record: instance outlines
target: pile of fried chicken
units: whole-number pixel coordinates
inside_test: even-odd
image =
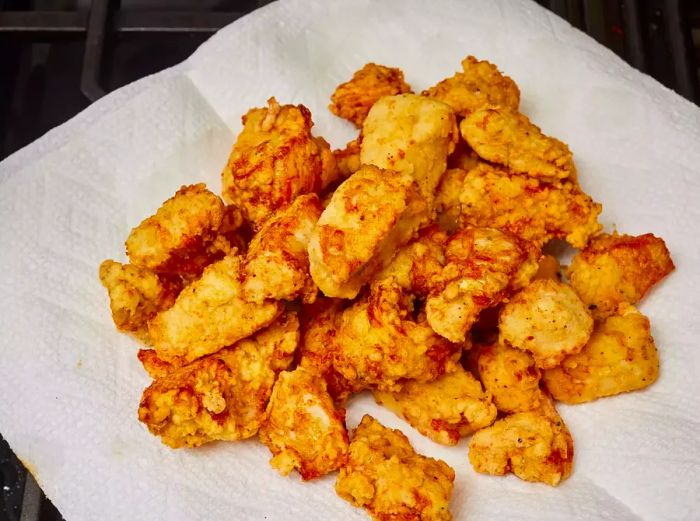
[[[378,520],[447,520],[455,473],[445,462],[417,454],[405,436],[366,415],[350,436],[346,428],[344,406],[351,395],[366,390],[423,435],[449,446],[470,435],[468,458],[477,472],[557,485],[572,473],[573,440],[554,403],[576,404],[647,387],[658,378],[659,360],[648,320],[634,305],[675,267],[663,240],[651,234],[635,236],[604,232],[597,220],[602,207],[581,189],[571,151],[565,143],[546,135],[519,110],[520,88],[492,64],[469,56],[462,63],[463,70],[418,95],[412,93],[399,69],[368,63],[332,93],[330,111],[360,128],[359,135],[342,150],[332,151],[325,139],[312,135],[312,116],[304,105],[281,105],[271,97],[267,107],[250,109],[222,174],[222,198],[201,184],[185,186],[133,230],[126,241],[127,265],[109,259],[100,266],[100,278],[108,293],[116,328],[136,336],[145,346],[137,356],[154,381],[143,393],[137,417],[169,447],[195,447],[217,440],[233,441],[258,436],[272,453],[271,465],[284,475],[296,469],[305,481],[339,470],[336,493]],[[550,254],[552,241],[564,241],[579,251],[566,269]]]

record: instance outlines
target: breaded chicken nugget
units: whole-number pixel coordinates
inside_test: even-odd
[[[459,137],[455,116],[450,107],[442,102],[421,96],[409,94],[382,98],[373,106],[363,126],[360,158],[362,164],[371,164],[381,168],[398,171],[412,176],[418,184],[422,193],[432,208],[435,191],[447,165],[447,157],[454,149]]]
[[[242,209],[247,218],[257,230],[274,212],[290,203],[299,195],[320,191],[338,177],[338,173],[332,153],[327,142],[320,138],[314,138],[311,133],[312,121],[310,111],[302,105],[279,105],[274,98],[269,98],[267,108],[252,108],[242,119],[244,127],[232,149],[228,162],[222,173],[223,196],[226,201],[233,203]]]
[[[525,116],[514,110],[501,106],[487,106],[474,111],[460,123],[460,131],[463,138],[481,158],[504,166],[513,172],[547,180],[575,178],[575,168],[572,154],[567,145],[555,138],[547,136]]]
[[[509,472],[526,481],[540,482],[555,486],[570,475],[572,469],[574,452],[573,441],[567,427],[557,412],[550,398],[545,396],[540,407],[536,410],[512,414],[475,433],[469,444],[469,459],[473,467],[477,472],[495,475],[503,475]]]
[[[195,447],[214,440],[235,440],[248,438],[256,434],[265,416],[265,409],[278,373],[290,365],[299,340],[299,323],[295,314],[287,313],[273,324],[253,337],[241,341],[157,379],[144,391],[138,412],[140,421],[146,424],[150,432],[162,438],[163,443],[173,448],[186,446]]]
[[[555,399],[568,403],[582,403],[604,397],[645,388],[656,381],[659,371],[659,357],[650,329],[649,320],[630,304],[621,303],[616,313],[597,325],[589,341],[580,353],[566,357],[558,367],[544,371],[543,378],[547,388]]]
[[[378,271],[388,264],[398,248],[413,237],[421,224],[427,220],[427,209],[425,200],[410,175],[363,165],[357,172],[339,186],[320,218],[309,243],[310,272],[314,281],[327,297],[355,298],[362,287]]]
[[[269,463],[283,475],[288,475],[293,469],[297,469],[305,481],[333,472],[346,463],[349,441],[344,421],[346,412],[342,409],[335,410],[332,399],[326,389],[326,382],[314,374],[299,367],[291,372],[287,371],[280,373],[266,410],[266,418],[260,429],[260,439],[269,448],[273,456]]]
[[[382,97],[411,92],[411,88],[404,80],[404,74],[400,69],[387,67],[373,63],[368,63],[354,73],[350,81],[340,84],[332,94],[329,109],[332,113],[353,123],[356,127],[361,128],[372,106]]]
[[[182,287],[181,280],[176,277],[157,274],[149,270],[128,264],[124,264],[111,260],[106,260],[100,264],[99,277],[102,284],[108,291],[112,316],[114,322],[118,330],[132,332],[140,339],[148,342],[147,327],[147,322],[158,313],[172,306]]]
[[[260,304],[267,299],[292,300],[301,296],[306,303],[315,300],[318,290],[309,273],[308,244],[312,231],[322,212],[321,204],[316,194],[301,195],[289,206],[268,219],[251,241],[245,260],[243,270],[243,290],[246,300]]]
[[[463,70],[451,77],[443,80],[421,94],[432,97],[448,104],[459,115],[464,117],[485,105],[498,105],[517,110],[519,106],[520,96],[519,88],[511,78],[502,74],[495,65],[487,61],[481,61],[472,56],[468,56],[461,62]]]
[[[593,320],[585,305],[571,287],[561,282],[549,279],[540,279],[534,281],[516,295],[503,307],[499,319],[500,340],[520,349],[530,351],[538,367],[545,369],[555,367],[568,355],[580,352],[590,337],[593,330]]]
[[[339,149],[332,151],[337,165],[339,175],[339,179],[346,179],[356,172],[360,167],[360,138],[349,141],[344,149]]]
[[[541,406],[542,394],[539,387],[541,374],[530,354],[525,351],[497,343],[481,348],[478,357],[478,370],[481,381],[486,391],[491,393],[494,402],[499,411],[509,413],[530,411]]]
[[[353,434],[348,463],[340,471],[336,484],[336,491],[339,496],[356,506],[365,508],[375,521],[419,520],[424,521],[450,521],[452,517],[449,508],[455,473],[445,462],[417,454],[406,437],[398,430],[386,428],[369,415],[365,415]]]
[[[376,402],[385,406],[403,418],[420,432],[434,441],[446,445],[456,445],[460,438],[469,435],[478,430],[492,424],[498,414],[489,392],[483,390],[480,382],[460,366],[453,372],[428,383],[408,382],[397,392],[373,391]]]
[[[366,386],[388,391],[398,391],[406,380],[424,382],[434,380],[441,375],[456,370],[462,346],[448,341],[434,332],[421,315],[417,321],[413,320],[413,300],[392,280],[374,283],[369,294],[344,311],[336,337],[337,350],[334,359],[334,366],[349,382],[358,382]]]
[[[619,304],[624,302],[635,304],[658,282],[675,269],[674,265],[664,241],[650,233],[638,236],[602,234],[592,240],[588,246],[574,257],[568,272],[571,284],[596,319],[602,319],[615,312]]]
[[[283,309],[282,302],[269,300],[258,304],[244,300],[241,282],[242,268],[242,257],[230,255],[206,268],[201,277],[182,291],[172,307],[158,315],[149,322],[149,334],[159,357],[166,361],[181,358],[188,362],[216,351],[248,336],[269,324],[279,316]]]

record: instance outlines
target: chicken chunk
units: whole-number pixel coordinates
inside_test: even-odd
[[[382,98],[373,106],[363,126],[360,160],[362,164],[370,164],[384,169],[395,170],[412,176],[418,184],[422,193],[432,209],[435,192],[441,177],[446,169],[448,156],[454,149],[459,137],[455,116],[449,106],[437,100],[410,94]]]
[[[467,56],[461,63],[463,71],[441,81],[421,94],[440,100],[450,105],[457,114],[464,117],[485,105],[498,105],[507,107],[513,110],[518,110],[520,99],[520,91],[515,82],[509,77],[501,73],[495,65],[487,61],[481,61],[472,56]]]
[[[321,138],[312,137],[311,130],[313,124],[309,110],[302,105],[279,105],[274,98],[269,98],[267,108],[253,108],[242,118],[243,129],[233,147],[227,164],[222,173],[223,196],[226,201],[233,203],[242,209],[247,218],[257,230],[277,210],[289,204],[299,195],[320,191],[336,179],[338,174],[333,155],[327,142]]]
[[[586,307],[571,287],[561,282],[549,279],[539,279],[530,284],[511,299],[504,307],[499,318],[500,340],[520,349],[530,351],[538,367],[546,369],[556,366],[568,355],[579,353],[590,337],[593,330],[593,320]]]
[[[365,508],[375,521],[419,520],[424,521],[450,521],[449,501],[453,490],[454,470],[443,461],[423,456],[415,452],[408,439],[400,431],[387,428],[369,415],[365,415],[353,434],[348,463],[340,471],[336,484],[336,491],[339,496],[356,506]]]
[[[453,372],[428,383],[408,382],[397,392],[373,391],[376,402],[385,406],[403,418],[420,432],[434,441],[446,445],[456,445],[461,437],[467,436],[480,429],[492,424],[496,417],[497,411],[491,399],[490,393],[483,390],[481,384],[469,373],[459,367]]]
[[[486,160],[503,166],[516,173],[546,180],[576,178],[576,172],[572,154],[567,145],[555,138],[547,136],[525,116],[514,110],[501,106],[487,106],[474,111],[460,123],[460,131],[463,138],[480,157]]]
[[[473,467],[477,472],[494,475],[502,475],[511,472],[524,481],[540,482],[555,486],[570,475],[572,469],[574,452],[573,440],[564,422],[557,412],[550,398],[545,397],[537,410],[512,414],[475,433],[469,444],[469,459]]]
[[[656,381],[659,371],[659,356],[651,333],[649,320],[630,304],[622,303],[615,314],[610,316],[597,325],[589,341],[580,353],[566,357],[558,367],[544,371],[543,378],[547,388],[555,399],[568,403],[582,403],[604,397],[645,388]]]
[[[318,290],[309,273],[308,244],[313,229],[322,213],[321,204],[316,194],[306,194],[298,197],[291,205],[277,213],[266,222],[250,243],[243,269],[243,292],[247,301],[258,303],[263,303],[266,299],[291,300],[302,297],[305,302],[312,302],[316,297]]]
[[[392,280],[374,283],[369,294],[344,311],[336,337],[337,350],[334,359],[334,366],[349,382],[358,382],[366,386],[388,391],[398,391],[408,379],[423,382],[434,380],[442,375],[456,370],[462,346],[450,342],[435,333],[420,315],[417,321],[413,320],[413,300]]]
[[[270,450],[273,456],[269,463],[283,475],[288,475],[293,469],[297,469],[304,480],[309,480],[329,473],[341,467],[346,462],[349,442],[345,424],[345,411],[335,409],[331,398],[326,389],[326,383],[314,374],[300,367],[291,372],[287,371],[280,373],[267,406],[266,419],[260,429],[260,439]]]
[[[361,128],[372,106],[381,98],[411,92],[411,88],[404,80],[404,74],[400,69],[387,67],[373,63],[368,63],[354,73],[351,80],[339,85],[332,94],[329,108],[332,113],[353,123],[356,127]]]
[[[388,264],[398,248],[410,240],[427,218],[426,203],[411,176],[367,165],[363,165],[357,172],[339,186],[320,218],[309,243],[310,272],[314,281],[327,297],[355,298],[362,286],[370,280],[374,274]]]
[[[340,179],[346,179],[356,172],[360,167],[360,138],[349,141],[344,149],[333,150],[333,153],[337,166]]]
[[[208,354],[214,353],[220,349],[246,337],[269,324],[283,312],[282,302],[269,300],[258,304],[249,302],[244,299],[241,281],[242,265],[242,257],[230,255],[206,268],[201,278],[192,283],[182,291],[172,307],[158,315],[149,322],[149,334],[159,357],[166,361],[180,358],[188,362]]]
[[[583,301],[589,308],[595,318],[602,319],[614,313],[620,303],[636,304],[654,285],[675,269],[669,252],[663,240],[651,234],[636,236],[610,234],[603,234],[593,239],[589,245],[575,256],[568,271],[571,284]]]
[[[288,368],[292,361],[299,339],[299,323],[295,314],[289,312],[270,326],[253,336],[205,357],[157,379],[144,391],[138,412],[139,418],[148,428],[151,433],[161,437],[163,443],[173,448],[198,446],[214,440],[238,440],[255,436],[265,417],[265,409],[278,373]]]

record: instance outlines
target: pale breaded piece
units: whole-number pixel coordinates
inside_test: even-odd
[[[495,229],[470,227],[460,231],[450,238],[445,251],[445,265],[440,274],[434,278],[426,303],[427,321],[435,332],[454,342],[463,342],[468,332],[478,317],[481,310],[495,305],[503,299],[514,276],[526,258],[526,254],[519,239]]]
[[[596,220],[602,209],[600,204],[596,203],[575,184],[568,182],[548,182],[515,174],[491,165],[482,163],[468,172],[455,170],[450,172],[449,180],[439,188],[437,197],[442,209],[455,217],[460,225],[489,226],[506,231],[540,246],[553,239],[563,239],[575,248],[584,248],[591,237],[598,233],[602,227]]]
[[[144,391],[138,412],[140,421],[146,424],[150,432],[162,438],[163,443],[173,448],[186,446],[195,447],[214,440],[235,440],[248,438],[256,434],[265,417],[265,409],[278,373],[288,368],[292,361],[299,339],[299,323],[295,314],[288,313],[267,328],[248,338],[158,378]]]
[[[588,246],[574,257],[568,271],[571,284],[596,319],[602,319],[615,312],[619,304],[625,302],[635,305],[658,282],[675,269],[669,252],[663,240],[651,234],[636,236],[609,234],[603,234],[592,240]]]
[[[403,383],[409,380],[424,382],[434,380],[443,374],[453,372],[457,367],[462,345],[452,343],[435,333],[420,315],[417,321],[413,320],[413,301],[394,280],[376,282],[369,293],[343,312],[340,326],[335,337],[337,348],[334,359],[334,366],[349,382],[358,382],[367,387],[390,391],[400,390]]]
[[[228,162],[222,173],[223,196],[226,201],[233,203],[242,209],[246,217],[257,230],[276,210],[289,204],[299,195],[320,191],[338,176],[334,159],[328,143],[320,138],[314,138],[311,133],[312,121],[310,111],[302,105],[279,105],[274,98],[269,98],[267,108],[252,108],[242,119],[244,127],[232,149]]]
[[[362,286],[370,280],[374,274],[388,264],[398,248],[413,237],[421,224],[427,220],[427,209],[425,200],[410,175],[382,169],[369,165],[363,165],[358,171],[340,185],[322,214],[312,234],[309,246],[310,270],[313,280],[327,297],[355,298]]]
[[[224,203],[219,197],[207,189],[204,183],[181,187],[174,196],[164,202],[154,215],[147,218],[131,231],[126,241],[126,250],[131,264],[159,272],[188,275],[198,275],[206,265],[221,258],[230,251],[230,244],[219,232],[226,214]]]
[[[248,336],[269,324],[282,313],[284,305],[280,302],[268,300],[258,304],[249,302],[244,299],[241,281],[242,269],[242,257],[229,255],[205,269],[200,279],[196,280],[183,290],[172,307],[158,315],[149,322],[149,334],[159,357],[166,361],[181,358],[188,362],[216,351]]]
[[[349,141],[344,149],[338,149],[333,151],[339,174],[339,179],[346,179],[356,172],[360,167],[360,138]]]
[[[506,413],[523,412],[535,409],[541,405],[542,395],[539,386],[541,374],[530,354],[525,351],[497,343],[481,348],[478,357],[478,373],[486,391],[490,392],[494,402],[499,411]]]
[[[403,418],[420,432],[434,441],[446,445],[456,445],[459,439],[493,423],[497,413],[489,392],[483,390],[480,382],[460,366],[453,372],[428,383],[412,382],[405,383],[400,391],[396,392],[373,391],[377,403],[385,406]]]
[[[499,105],[518,110],[520,99],[520,91],[515,82],[509,77],[501,73],[495,65],[487,61],[481,61],[472,56],[468,56],[461,62],[463,71],[443,80],[421,94],[432,97],[448,104],[459,115],[464,117],[485,105]]]
[[[316,194],[306,194],[298,197],[292,204],[268,219],[251,241],[243,267],[243,292],[247,301],[261,303],[267,299],[286,300],[293,300],[300,296],[306,303],[315,300],[318,290],[309,273],[308,244],[312,231],[322,212],[321,204]]]
[[[411,92],[411,88],[404,80],[404,74],[400,69],[387,67],[373,63],[368,63],[354,73],[350,81],[340,84],[332,94],[329,109],[332,113],[353,123],[356,127],[361,128],[372,106],[382,97]]]
[[[495,475],[502,475],[511,472],[524,481],[540,482],[555,486],[570,475],[572,469],[574,452],[573,440],[565,424],[554,407],[550,397],[544,396],[541,406],[536,410],[512,414],[475,433],[469,442],[469,459],[473,467],[477,472]]]
[[[365,415],[353,434],[348,462],[340,471],[335,487],[338,495],[356,506],[365,508],[375,521],[450,521],[452,517],[449,508],[455,474],[453,469],[443,461],[423,456],[415,452],[406,436],[398,430],[386,428],[369,415]]]
[[[593,320],[585,305],[571,287],[559,281],[548,279],[538,279],[514,296],[503,308],[499,318],[500,339],[515,347],[529,351],[532,355],[538,367],[546,369],[556,366],[568,355],[580,352],[590,337],[593,330]]]
[[[115,325],[119,331],[131,332],[144,341],[148,341],[147,322],[158,313],[172,306],[182,287],[181,280],[176,277],[157,274],[147,269],[141,268],[128,264],[124,264],[111,260],[106,260],[101,263],[99,270],[99,277],[102,284],[108,291],[112,316]]]
[[[597,324],[589,341],[580,353],[566,357],[559,366],[543,372],[543,378],[547,388],[555,399],[568,403],[582,403],[604,397],[645,388],[656,381],[659,371],[659,356],[651,333],[649,320],[630,304],[622,303],[615,314],[608,317],[601,323]]]
[[[435,191],[447,165],[447,157],[454,149],[459,137],[455,116],[450,107],[442,102],[425,97],[411,94],[383,98],[373,106],[363,126],[360,158],[362,164],[371,164],[384,169],[395,170],[412,176],[418,184],[422,193],[432,208]]]
[[[345,422],[345,413],[343,409],[336,410],[331,397],[326,390],[326,383],[315,374],[299,367],[291,372],[287,371],[280,373],[267,406],[266,418],[260,429],[260,439],[270,450],[273,456],[269,463],[283,475],[288,475],[293,469],[297,469],[305,481],[330,473],[346,463],[349,442]]]
[[[474,111],[460,123],[460,131],[463,138],[480,157],[488,161],[502,165],[513,172],[547,180],[571,178],[575,180],[576,172],[572,154],[567,145],[555,138],[547,136],[525,116],[504,106],[487,106]]]

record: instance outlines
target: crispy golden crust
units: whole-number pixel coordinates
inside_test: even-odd
[[[675,269],[669,252],[663,240],[651,234],[636,236],[610,234],[604,234],[593,239],[589,245],[575,256],[568,271],[571,284],[584,302],[591,310],[596,319],[602,319],[614,313],[620,303],[627,302],[634,305],[658,282]]]
[[[163,443],[173,448],[186,446],[195,447],[214,440],[235,440],[247,438],[256,434],[264,418],[266,406],[278,373],[287,368],[292,361],[299,339],[299,324],[296,315],[288,313],[266,329],[251,337],[158,378],[144,391],[138,412],[140,421],[146,424],[151,433],[162,438]]]
[[[556,366],[568,355],[580,352],[590,337],[593,330],[593,320],[585,305],[570,286],[555,280],[547,279],[540,279],[534,281],[516,295],[504,306],[499,318],[500,340],[520,349],[530,351],[538,367],[547,369]]]
[[[189,361],[214,352],[239,340],[270,324],[284,310],[280,301],[266,301],[259,304],[248,302],[243,298],[241,281],[242,265],[242,257],[230,255],[207,267],[200,278],[192,283],[181,292],[173,306],[167,310],[159,314],[149,322],[149,334],[159,357],[167,362],[178,357]]]
[[[385,406],[403,418],[420,432],[434,441],[446,445],[456,445],[460,438],[469,435],[478,430],[492,424],[496,417],[497,411],[491,399],[490,393],[483,390],[480,382],[460,366],[453,372],[428,383],[410,382],[405,383],[400,391],[396,392],[373,391],[377,403]]]
[[[261,303],[268,299],[281,299],[292,300],[301,296],[305,302],[312,302],[316,297],[318,290],[309,273],[308,244],[313,229],[321,214],[321,204],[316,194],[308,194],[299,197],[288,207],[278,212],[265,223],[251,241],[245,260],[243,270],[243,292],[247,301]]]
[[[320,218],[309,243],[310,272],[314,281],[327,297],[355,298],[362,286],[379,270],[386,266],[395,253],[396,249],[410,240],[427,217],[426,204],[411,176],[364,164],[357,172],[339,186]]]
[[[280,374],[275,385],[266,410],[266,418],[260,430],[260,439],[269,448],[273,456],[269,463],[283,475],[288,475],[293,469],[297,469],[305,481],[321,476],[338,469],[346,462],[349,442],[344,420],[346,412],[342,409],[335,410],[332,399],[326,389],[326,383],[316,375],[300,367],[292,372],[285,371]]]
[[[445,462],[417,454],[406,437],[400,431],[386,428],[371,416],[365,415],[353,435],[348,463],[340,471],[336,484],[336,491],[339,496],[356,506],[365,508],[375,521],[450,521],[452,517],[449,510],[449,502],[453,487],[454,471]]]
[[[555,486],[570,475],[572,469],[574,452],[573,440],[564,422],[558,414],[550,398],[545,396],[539,409],[532,411],[512,414],[477,432],[469,442],[469,460],[477,472],[495,475],[503,475],[509,472],[526,481],[540,482]]]
[[[334,358],[334,366],[347,380],[382,390],[393,391],[400,390],[402,384],[409,380],[427,382],[456,369],[462,346],[448,341],[434,332],[421,315],[416,322],[412,319],[413,307],[412,298],[403,293],[402,288],[391,279],[374,283],[369,294],[344,311],[336,336],[337,349]]]
[[[447,157],[454,149],[459,137],[455,116],[449,106],[436,100],[411,94],[383,98],[373,106],[363,126],[360,158],[362,164],[371,164],[381,168],[398,171],[412,176],[418,184],[422,193],[432,208],[435,191],[447,165]]]
[[[440,100],[451,106],[455,113],[463,117],[486,105],[498,105],[517,110],[520,102],[520,92],[518,87],[511,78],[501,73],[495,65],[487,61],[481,61],[472,56],[468,56],[461,62],[463,71],[441,81],[421,94]]]
[[[147,373],[154,379],[161,378],[187,364],[181,359],[177,359],[170,361],[166,361],[158,357],[157,352],[153,349],[140,349],[137,354],[137,358],[142,364]]]
[[[339,179],[346,179],[356,172],[360,167],[360,136],[356,139],[349,141],[344,149],[338,149],[333,151],[333,153],[339,173]]]
[[[350,81],[340,84],[332,94],[329,109],[332,113],[353,123],[356,127],[361,128],[372,106],[382,97],[411,92],[411,88],[404,80],[403,72],[397,68],[392,68],[372,63],[368,63],[354,73]]]
[[[504,166],[514,172],[546,180],[575,178],[575,168],[572,154],[567,145],[555,138],[547,136],[525,116],[514,110],[497,106],[487,106],[474,111],[460,123],[460,131],[463,138],[481,158]]]
[[[544,371],[543,380],[555,399],[568,403],[582,403],[604,397],[645,388],[656,381],[659,371],[659,358],[651,332],[649,320],[631,305],[622,303],[616,313],[597,325],[589,341],[580,353],[566,357],[558,367]]]
[[[491,165],[482,163],[468,172],[456,170],[449,171],[438,191],[439,208],[453,216],[460,225],[491,226],[508,232],[540,246],[552,239],[563,239],[576,248],[584,248],[591,237],[597,234],[602,228],[596,220],[602,209],[600,204],[596,203],[575,184],[568,182],[547,182],[515,174]]]

